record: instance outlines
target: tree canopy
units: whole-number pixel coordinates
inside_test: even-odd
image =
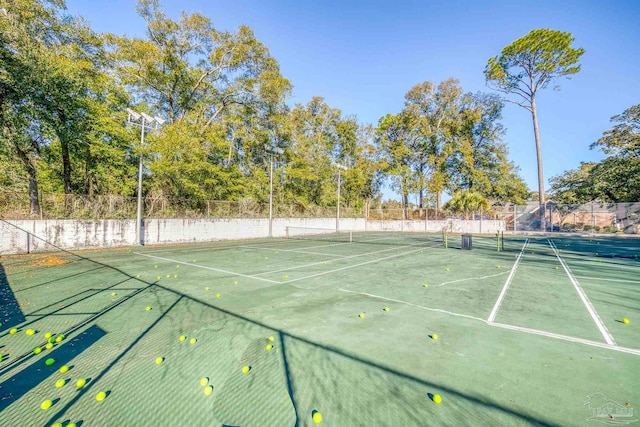
[[[402,195],[404,207],[409,204],[410,195],[417,194],[420,207],[434,204],[440,209],[442,193],[472,190],[494,203],[523,201],[527,191],[515,165],[509,161],[501,119],[502,103],[498,96],[465,92],[454,77],[436,84],[427,80],[408,89],[402,111],[383,115],[375,127],[328,104],[320,95],[294,105],[288,104],[293,88],[269,50],[246,25],[231,31],[218,29],[209,18],[199,13],[183,13],[174,19],[166,15],[159,0],[138,0],[137,11],[147,25],[143,37],[95,33],[81,18],[68,15],[63,0],[0,0],[0,183],[2,190],[28,194],[32,216],[39,215],[42,194],[60,193],[69,196],[119,196],[130,199],[137,195],[137,165],[142,155],[144,165],[143,196],[169,198],[189,208],[201,206],[206,200],[268,202],[270,165],[272,161],[275,202],[306,207],[336,205],[338,163],[347,167],[341,174],[341,203],[349,207],[364,208],[381,199],[385,179]],[[140,145],[140,127],[126,126],[126,108],[167,119],[160,131],[146,133],[144,146]],[[282,154],[271,156],[273,146],[282,150]]]

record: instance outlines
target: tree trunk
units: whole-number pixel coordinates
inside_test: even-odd
[[[26,152],[23,151],[20,147],[14,146],[16,153],[23,164],[28,174],[29,190],[30,212],[30,216],[40,216],[39,192],[37,182],[37,172],[35,166],[29,158]]]
[[[539,197],[539,210],[540,228],[544,231],[545,213],[545,201],[544,186],[543,165],[540,136],[539,132],[535,97],[532,96],[531,101],[531,108],[536,148],[538,175]]]

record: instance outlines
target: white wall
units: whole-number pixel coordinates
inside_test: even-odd
[[[51,251],[57,248],[68,249],[81,249],[130,246],[135,244],[135,220],[11,220],[9,224],[0,220],[0,254],[46,251]],[[268,219],[156,219],[144,220],[144,244],[181,243],[207,241],[263,238],[267,237],[269,228]],[[504,221],[470,221],[454,220],[432,221],[367,221],[362,218],[345,218],[340,220],[340,229],[358,231],[440,232],[444,226],[452,233],[493,233],[504,228]],[[273,220],[273,237],[282,237],[286,236],[286,226],[293,226],[334,229],[336,225],[335,218],[278,218]]]

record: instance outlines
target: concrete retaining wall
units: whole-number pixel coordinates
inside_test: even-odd
[[[14,220],[9,223],[0,221],[0,254],[50,251],[58,249],[83,249],[130,246],[135,244],[135,220]],[[269,220],[265,219],[155,219],[145,220],[143,234],[145,244],[181,243],[226,240],[265,238],[269,233]],[[345,218],[340,220],[340,229],[358,231],[439,232],[444,226],[452,233],[493,233],[504,228],[504,221],[469,221],[455,220],[433,221],[367,221],[362,218]],[[287,226],[335,229],[336,223],[334,218],[278,218],[273,220],[273,237],[285,237]]]

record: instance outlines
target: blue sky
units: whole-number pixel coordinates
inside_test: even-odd
[[[327,0],[323,1],[265,0],[163,0],[165,11],[172,17],[177,17],[180,11],[204,13],[218,29],[233,30],[243,24],[250,26],[280,64],[282,73],[295,86],[290,104],[307,102],[314,96],[322,96],[330,106],[357,116],[360,121],[375,124],[382,115],[401,111],[405,94],[413,85],[428,80],[437,83],[449,77],[457,78],[466,92],[491,91],[485,84],[483,72],[487,59],[498,54],[503,47],[535,28],[548,28],[571,32],[575,38],[574,46],[586,49],[581,61],[582,71],[569,80],[561,79],[561,91],[546,90],[537,97],[545,179],[579,166],[580,161],[599,160],[604,155],[588,148],[610,125],[609,118],[640,102],[640,2],[636,1],[429,1]],[[135,0],[66,0],[69,12],[86,18],[96,31],[137,36],[144,36],[144,22],[135,14]],[[537,170],[530,112],[507,103],[503,116],[510,157],[521,169],[521,175],[532,190],[537,190]],[[385,198],[398,198],[386,189]]]

